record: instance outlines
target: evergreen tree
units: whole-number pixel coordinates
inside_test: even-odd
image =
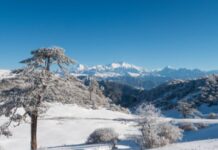
[[[6,87],[0,90],[0,115],[4,115],[9,118],[9,121],[4,124],[0,127],[0,134],[3,134],[7,136],[12,135],[9,131],[9,126],[16,121],[17,125],[18,125],[29,116],[31,120],[31,150],[37,150],[37,122],[39,114],[45,111],[44,103],[52,99],[59,98],[60,96],[56,94],[58,89],[56,88],[68,88],[68,82],[69,78],[65,78],[56,76],[53,72],[51,68],[53,65],[57,65],[61,70],[66,73],[66,69],[65,66],[76,63],[72,59],[68,58],[64,53],[64,49],[56,47],[51,48],[42,48],[35,50],[31,52],[32,57],[20,62],[26,64],[25,68],[16,71],[16,76],[5,83],[8,86],[1,86]],[[25,113],[21,114],[17,110],[23,108]],[[61,83],[62,87],[57,86]],[[67,93],[66,92],[64,96],[67,97]]]

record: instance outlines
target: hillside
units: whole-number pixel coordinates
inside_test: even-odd
[[[201,113],[205,114],[214,112],[218,112],[218,76],[213,75],[211,76],[193,80],[178,80],[163,84],[151,90],[143,92],[140,96],[143,101],[141,103],[147,102],[151,102],[153,103],[158,107],[165,111],[171,110],[177,110],[179,105],[179,102],[183,102],[188,103],[191,107],[196,109],[200,111]]]
[[[123,107],[130,108],[134,105],[138,104],[140,102],[140,98],[137,96],[140,95],[143,90],[137,89],[128,85],[123,84],[115,82],[107,81],[99,81],[100,86],[102,86],[104,87],[103,94],[107,97],[109,97],[112,101],[114,103],[117,105],[121,105]]]
[[[149,102],[153,103],[158,107],[162,109],[165,114],[173,117],[177,117],[182,115],[178,111],[182,102],[189,105],[190,109],[196,109],[205,115],[213,112],[218,114],[218,76],[211,75],[207,77],[191,80],[175,80],[161,85],[157,87],[150,90],[137,89],[127,85],[115,82],[109,81],[99,81],[100,85],[104,87],[103,93],[108,97],[116,104],[125,107],[130,108],[128,109],[133,110],[139,105],[145,103],[149,103]]]
[[[79,80],[74,77],[71,77],[67,79],[60,79],[53,82],[55,88],[52,88],[47,91],[45,96],[48,101],[53,101],[51,102],[57,101],[70,104],[77,104],[81,106],[90,107],[105,107],[110,108],[110,105],[108,99],[102,94],[101,90],[97,89],[96,90],[92,92],[92,98],[90,101],[90,93],[87,86],[86,86]],[[4,78],[0,80],[0,92],[3,90],[7,90],[13,88],[11,87],[22,88],[28,87],[29,83],[25,81],[25,79],[20,78],[16,78],[16,75],[14,74],[10,76],[9,77],[7,73],[3,73],[5,74],[0,77]],[[56,94],[55,100],[54,98],[51,93],[51,92],[55,92]],[[67,92],[68,97],[67,99],[65,95]]]

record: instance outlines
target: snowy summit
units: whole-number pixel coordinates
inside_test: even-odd
[[[76,65],[72,70],[72,74],[79,75],[93,75],[93,76],[105,78],[110,77],[126,76],[127,75],[135,77],[137,76],[141,76],[145,74],[146,74],[146,69],[145,69],[142,67],[137,66],[124,62],[117,62],[106,65],[99,65],[88,67],[81,64]]]

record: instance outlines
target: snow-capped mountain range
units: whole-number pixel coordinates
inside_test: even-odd
[[[142,76],[140,75],[145,75],[147,72],[144,68],[140,67],[130,64],[123,62],[119,62],[117,63],[113,63],[106,65],[99,65],[88,67],[84,65],[80,64],[76,65],[72,70],[72,73],[75,75],[88,75],[105,78],[110,77],[125,76],[127,75],[135,77]]]
[[[150,71],[142,67],[137,66],[124,62],[115,62],[117,63],[113,63],[106,65],[99,65],[88,67],[84,65],[80,64],[77,65],[71,70],[73,75],[79,76],[84,75],[93,76],[101,78],[108,78],[125,76],[136,77],[153,76],[157,76],[173,78],[185,79],[202,77],[203,76],[217,73],[218,71],[202,71],[198,69],[190,69],[182,68],[176,69],[168,66],[160,70],[154,70]]]
[[[72,75],[79,77],[93,76],[97,78],[99,80],[111,81],[119,83],[128,85],[136,88],[145,89],[151,89],[163,83],[174,80],[180,80],[195,79],[208,76],[214,74],[218,74],[218,70],[212,71],[203,71],[199,69],[195,69],[179,68],[178,69],[170,67],[169,66],[162,69],[156,70],[150,70],[134,65],[124,62],[116,62],[106,65],[98,65],[89,67],[81,64],[78,64],[73,67],[71,71]]]

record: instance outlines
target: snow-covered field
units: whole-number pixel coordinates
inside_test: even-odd
[[[109,149],[108,145],[85,145],[86,140],[89,135],[93,131],[98,128],[109,127],[114,128],[116,132],[118,132],[122,140],[119,144],[119,148],[122,149],[138,150],[137,145],[132,141],[127,140],[128,135],[139,134],[139,132],[134,121],[137,116],[126,114],[119,112],[110,111],[102,108],[98,110],[87,109],[74,105],[65,105],[57,103],[49,104],[50,106],[46,114],[41,117],[39,121],[38,134],[38,145],[41,149],[56,150],[84,150],[82,149],[91,150],[105,150]],[[165,147],[153,150],[216,150],[218,146],[218,120],[214,120],[188,119],[175,119],[167,118],[162,120],[168,121],[172,120],[178,122],[204,122],[210,124],[214,124],[211,127],[196,131],[189,132],[184,134],[184,140],[180,143],[169,145]],[[28,123],[24,123],[17,127],[12,129],[14,135],[10,138],[0,137],[0,147],[2,147],[6,150],[29,150],[30,136],[30,126]],[[3,123],[1,118],[0,123]]]
[[[94,110],[82,108],[75,105],[64,105],[56,103],[57,104],[52,104],[46,114],[39,120],[38,129],[38,147],[54,147],[66,145],[74,145],[83,144],[86,142],[88,135],[96,129],[106,127],[111,127],[115,129],[119,134],[121,138],[125,138],[125,135],[129,134],[133,134],[137,132],[137,128],[133,128],[134,122],[124,121],[134,119],[134,116],[118,112],[114,112],[104,109]],[[12,129],[13,133],[13,136],[9,138],[1,137],[0,140],[0,146],[7,150],[24,150],[29,150],[30,129],[30,125],[26,123],[27,124],[22,124],[18,127]]]
[[[153,149],[151,150],[217,150],[218,148],[218,141],[217,139],[215,140],[201,140],[192,142],[188,142],[175,144],[169,145],[161,148]]]

